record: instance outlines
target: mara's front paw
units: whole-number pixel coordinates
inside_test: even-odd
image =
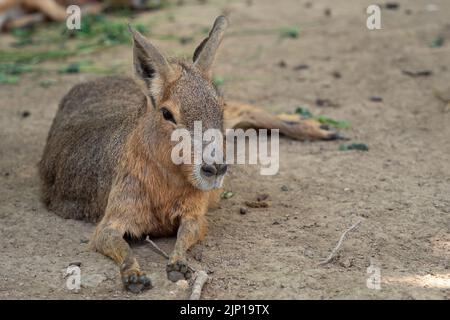
[[[152,289],[152,284],[150,278],[149,278],[143,273],[139,271],[133,270],[130,270],[122,272],[121,277],[122,275],[122,282],[126,290],[130,291],[134,293],[139,293],[148,289]]]
[[[170,281],[175,282],[186,279],[186,280],[191,278],[192,274],[192,273],[186,262],[179,260],[172,263],[169,263],[166,267],[167,276]]]

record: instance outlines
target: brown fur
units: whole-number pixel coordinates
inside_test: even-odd
[[[151,286],[150,281],[141,270],[124,236],[128,235],[138,238],[144,235],[155,237],[177,234],[177,240],[167,268],[167,276],[173,281],[190,277],[190,271],[185,262],[185,253],[191,246],[204,237],[206,229],[205,212],[217,201],[220,190],[214,189],[205,191],[198,188],[194,179],[192,165],[174,165],[170,157],[173,144],[169,138],[174,129],[184,127],[192,132],[194,121],[202,121],[203,129],[214,128],[222,130],[224,124],[231,127],[254,127],[281,128],[288,134],[281,120],[254,107],[232,104],[226,108],[224,122],[224,102],[211,83],[210,67],[226,26],[226,19],[219,16],[210,34],[197,50],[193,63],[182,61],[169,62],[144,38],[137,31],[131,30],[134,38],[134,64],[139,83],[128,77],[109,77],[76,86],[62,99],[51,128],[40,165],[43,201],[51,211],[65,218],[81,219],[92,222],[99,222],[91,241],[91,247],[116,261],[119,266],[124,285],[127,289],[138,292]],[[176,120],[176,125],[163,117],[163,108],[168,109]],[[299,137],[324,137],[300,131]]]

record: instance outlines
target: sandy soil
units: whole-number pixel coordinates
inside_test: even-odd
[[[343,131],[352,141],[368,143],[369,152],[337,150],[340,142],[299,142],[281,139],[281,167],[278,175],[269,177],[259,176],[257,167],[232,167],[225,187],[236,194],[230,199],[221,201],[219,208],[208,213],[210,224],[208,236],[188,254],[192,266],[210,271],[211,280],[204,289],[203,298],[350,299],[450,299],[450,258],[450,106],[435,96],[437,91],[450,96],[450,2],[435,0],[438,11],[426,10],[426,1],[401,1],[398,10],[382,10],[382,30],[370,31],[365,27],[367,1],[315,1],[308,7],[305,1],[284,1],[276,6],[271,0],[252,1],[209,1],[205,4],[190,0],[185,5],[143,15],[138,20],[159,18],[154,30],[161,33],[179,32],[187,36],[209,25],[217,14],[230,14],[232,24],[216,64],[216,73],[226,78],[223,88],[226,98],[259,104],[274,112],[291,112],[299,105],[309,107],[314,113],[351,121],[352,127]],[[64,220],[45,210],[39,200],[37,165],[59,100],[75,84],[99,75],[55,75],[56,84],[46,89],[38,86],[39,78],[27,77],[18,85],[0,85],[0,226],[1,248],[0,271],[0,298],[103,299],[159,299],[182,298],[187,294],[165,279],[165,260],[145,244],[135,244],[134,249],[143,269],[152,277],[155,288],[140,295],[133,295],[122,290],[117,268],[111,260],[88,250],[86,242],[95,226],[80,221]],[[125,73],[131,70],[130,48],[122,46],[91,56],[107,65],[122,62]],[[77,295],[66,289],[63,273],[71,262],[81,262],[83,287]],[[318,265],[331,251],[344,231],[359,219],[362,223],[347,236],[336,259],[324,266]],[[188,55],[192,52],[200,37],[193,43],[182,45],[175,41],[155,41],[165,52]],[[271,204],[270,208],[252,209],[244,216],[238,209],[262,193],[268,193]],[[367,270],[371,260],[381,271],[381,290],[370,289],[366,286]],[[302,30],[298,39],[280,39],[276,28],[298,24]],[[428,46],[438,34],[444,34],[446,41],[440,49]],[[154,240],[167,251],[173,247],[174,238]],[[404,70],[413,72],[431,70],[430,76],[413,77],[403,74]],[[336,106],[315,106],[318,98],[331,100]],[[371,102],[370,96],[382,96],[383,102]],[[300,64],[309,65],[308,69],[294,70]],[[31,113],[27,118],[20,116],[25,109]],[[331,8],[331,17],[324,14],[325,8]]]

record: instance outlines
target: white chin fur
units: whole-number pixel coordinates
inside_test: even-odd
[[[224,175],[208,178],[210,177],[204,177],[200,174],[200,170],[201,166],[199,165],[194,165],[193,172],[193,174],[194,186],[199,189],[205,191],[221,188],[224,179]]]

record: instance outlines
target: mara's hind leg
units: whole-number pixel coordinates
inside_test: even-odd
[[[274,115],[262,109],[255,106],[242,103],[233,102],[227,103],[224,110],[224,123],[226,129],[232,129],[240,128],[245,129],[249,128],[262,129],[279,129],[281,134],[296,140],[331,140],[340,139],[343,137],[337,132],[329,129],[329,127],[313,119],[302,119],[297,115]]]
[[[128,290],[137,293],[152,287],[151,280],[142,272],[138,263],[129,245],[124,238],[125,232],[121,226],[123,224],[103,219],[97,227],[93,237],[91,240],[91,247],[97,251],[114,260],[120,268],[120,272],[123,285]]]

